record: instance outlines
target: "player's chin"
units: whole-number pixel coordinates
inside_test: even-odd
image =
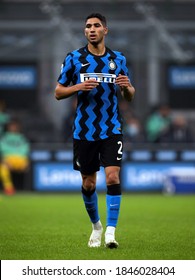
[[[92,44],[96,44],[96,45],[100,43],[102,41],[100,39],[95,36],[93,37],[89,37],[89,42]]]
[[[98,41],[96,38],[91,38],[90,37],[89,42],[94,45],[98,45],[99,42]]]

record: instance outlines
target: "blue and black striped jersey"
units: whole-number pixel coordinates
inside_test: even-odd
[[[100,84],[94,89],[88,92],[78,91],[78,101],[74,123],[73,134],[73,139],[93,141],[103,139],[104,139],[114,134],[122,134],[122,122],[118,106],[118,96],[117,98],[118,87],[115,83],[116,77],[120,74],[129,76],[128,70],[126,64],[126,60],[123,54],[117,51],[113,51],[107,48],[105,54],[101,56],[96,56],[89,52],[87,46],[86,46],[67,54],[67,55],[62,65],[61,73],[58,79],[59,83],[65,86],[69,86],[71,84],[77,84],[94,77]]]

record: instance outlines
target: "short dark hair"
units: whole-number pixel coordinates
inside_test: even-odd
[[[101,15],[103,14],[97,13],[93,13],[88,16],[86,18],[85,23],[88,19],[93,18],[97,18],[101,21],[102,25],[106,27],[107,26],[107,22],[105,16]]]

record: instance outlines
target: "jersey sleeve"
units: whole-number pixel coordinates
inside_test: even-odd
[[[68,86],[72,81],[74,71],[74,67],[72,55],[70,52],[66,57],[61,67],[61,73],[57,80],[58,82],[59,83],[65,86]]]
[[[126,64],[126,60],[125,56],[122,55],[121,67],[121,71],[120,74],[127,76],[128,76],[129,80],[130,80],[129,70],[128,69]]]

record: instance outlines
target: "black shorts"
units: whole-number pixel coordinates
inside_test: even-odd
[[[105,167],[110,166],[121,166],[122,157],[123,149],[123,135],[114,135],[102,140],[95,141],[91,141],[79,140],[73,139],[73,149],[74,153],[73,166],[75,170],[79,170],[83,175],[89,175],[99,170],[101,166]]]

